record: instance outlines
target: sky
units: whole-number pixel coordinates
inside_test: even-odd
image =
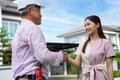
[[[42,25],[41,23],[40,27],[42,30],[46,40],[46,42],[64,42],[64,39],[62,38],[58,38],[57,36],[67,32],[71,30],[81,26],[82,25],[84,25],[84,19],[88,16],[92,15],[96,15],[99,16],[103,25],[111,25],[120,26],[120,0],[41,0],[42,4],[46,7],[41,10],[42,16]]]

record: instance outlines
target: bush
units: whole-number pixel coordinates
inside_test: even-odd
[[[71,64],[67,62],[67,68],[68,74],[76,74],[77,72],[77,67],[76,67]],[[68,55],[73,59],[75,59],[75,55],[71,53],[71,54]]]
[[[115,54],[114,60],[120,62],[120,51],[118,49],[117,51],[116,49]]]
[[[115,70],[114,73],[114,77],[120,77],[120,70]]]

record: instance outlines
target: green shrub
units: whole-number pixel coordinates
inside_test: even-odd
[[[115,70],[114,73],[114,77],[120,77],[120,70]]]
[[[118,49],[116,52],[115,50],[115,55],[114,60],[120,62],[120,51]]]
[[[77,72],[77,67],[76,67],[71,64],[67,62],[67,68],[68,74],[76,74]],[[75,55],[71,53],[71,54],[68,55],[73,59],[75,59]]]

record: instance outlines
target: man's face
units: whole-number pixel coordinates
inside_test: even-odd
[[[33,7],[35,8],[31,8],[31,16],[32,20],[35,24],[40,25],[41,23],[41,16],[42,18],[41,14],[40,7]]]

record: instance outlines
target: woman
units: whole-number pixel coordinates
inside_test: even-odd
[[[113,80],[113,67],[112,62],[113,60],[111,59],[115,56],[114,51],[112,47],[112,45],[110,41],[106,39],[106,38],[104,34],[101,26],[101,22],[99,17],[94,15],[90,16],[88,16],[85,20],[84,22],[85,26],[86,33],[87,33],[89,37],[88,38],[84,43],[81,42],[78,48],[75,53],[76,55],[76,56],[75,60],[74,60],[69,57],[67,61],[71,63],[71,64],[75,66],[79,66],[81,61],[83,62],[82,67],[82,71],[81,75],[80,80]],[[105,71],[105,64],[106,62],[106,67],[108,76],[106,76]]]

